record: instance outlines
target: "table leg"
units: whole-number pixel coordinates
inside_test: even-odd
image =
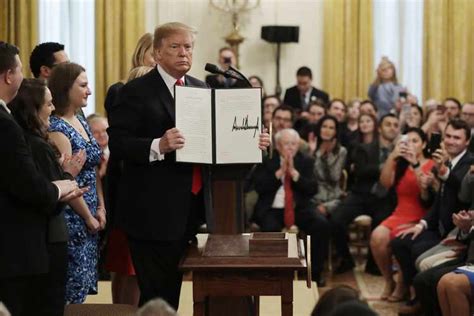
[[[261,315],[259,314],[260,306],[260,301],[259,296],[254,296],[254,308],[255,314],[253,315],[257,316]]]
[[[292,316],[293,314],[293,283],[291,278],[281,282],[281,308],[282,312],[281,315],[284,316]]]

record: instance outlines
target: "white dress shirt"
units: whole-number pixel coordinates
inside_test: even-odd
[[[176,83],[177,79],[170,75],[158,64],[157,65],[157,70],[161,76],[169,90],[173,98],[174,98],[174,87]],[[162,138],[157,138],[152,141],[150,150],[149,161],[152,162],[157,160],[159,161],[164,160],[165,156],[164,154],[161,154],[159,147],[159,143],[161,139]],[[179,79],[181,79],[182,80],[184,84],[185,82],[185,76]]]

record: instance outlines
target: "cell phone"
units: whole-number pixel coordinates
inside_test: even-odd
[[[441,140],[441,134],[439,133],[432,133],[431,136],[430,141],[429,139],[428,150],[429,154],[433,154],[436,150],[440,148]]]
[[[408,136],[407,134],[403,134],[400,138],[400,141],[398,142],[408,144]]]
[[[407,96],[407,92],[405,91],[400,91],[399,94],[399,98],[405,98],[406,100]]]

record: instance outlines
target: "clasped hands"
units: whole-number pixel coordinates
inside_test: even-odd
[[[290,153],[285,153],[281,156],[283,157],[280,167],[275,173],[276,178],[281,179],[284,175],[288,174],[290,175],[292,179],[298,178],[299,177],[299,173],[294,167],[294,162],[293,155]]]
[[[160,153],[163,154],[169,153],[175,150],[183,148],[185,144],[185,139],[182,133],[176,127],[174,128],[168,129],[165,133],[161,138],[159,144]],[[266,150],[270,146],[271,140],[270,136],[265,127],[264,130],[259,136],[259,142],[258,147],[262,150]]]

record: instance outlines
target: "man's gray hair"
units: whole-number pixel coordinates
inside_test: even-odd
[[[139,309],[136,315],[137,316],[178,316],[177,312],[164,300],[160,298],[156,298],[156,299],[151,300]]]
[[[300,139],[300,137],[297,131],[291,128],[287,128],[281,130],[275,134],[275,143],[278,143],[282,137],[283,135],[287,135],[291,136],[297,140],[298,142]]]

